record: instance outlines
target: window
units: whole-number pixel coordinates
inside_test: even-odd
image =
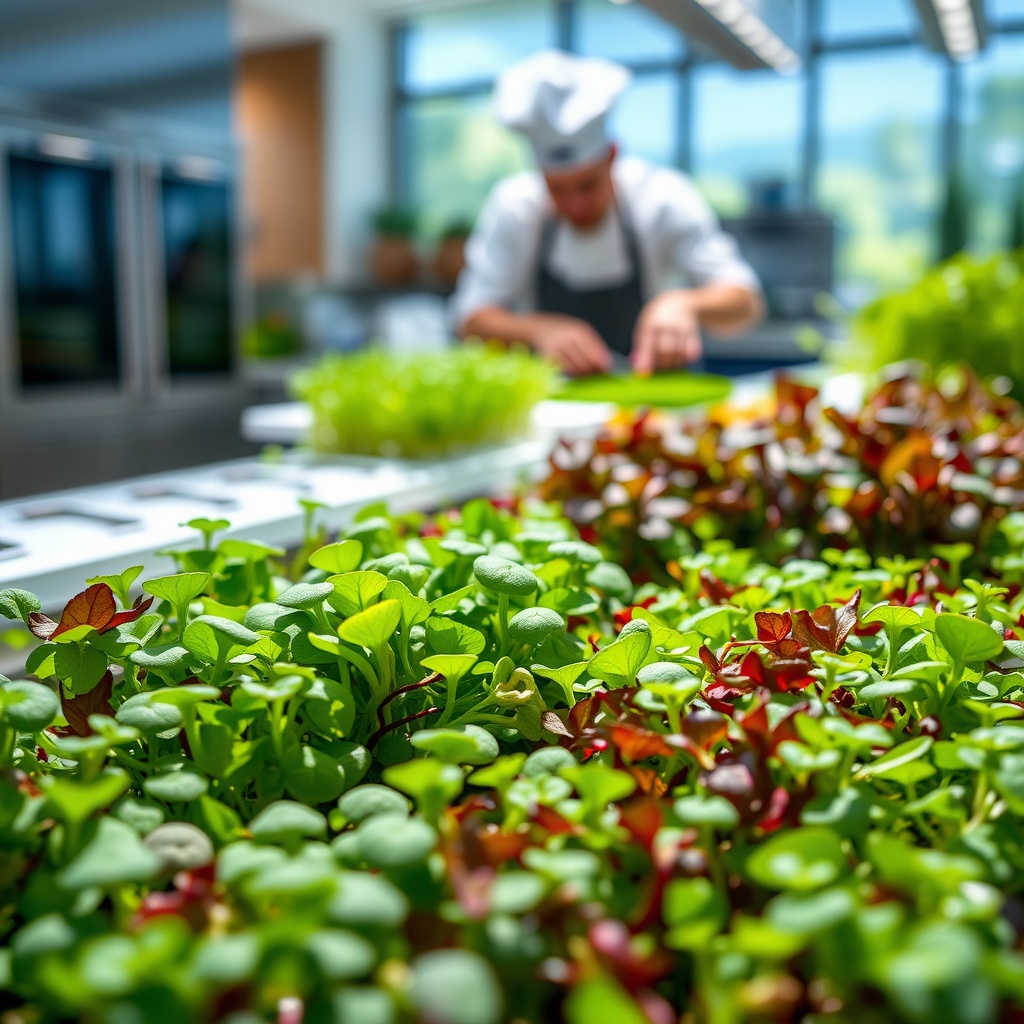
[[[978,59],[957,66],[922,46],[920,22],[913,0],[815,0],[820,16],[811,73],[788,78],[766,71],[739,71],[708,57],[643,4],[593,0],[471,0],[465,5],[417,15],[401,23],[396,113],[398,198],[418,207],[427,232],[436,233],[454,219],[474,219],[496,179],[534,164],[526,142],[498,125],[489,102],[494,79],[509,64],[541,48],[555,46],[624,63],[635,77],[613,114],[610,129],[624,151],[667,165],[689,166],[700,189],[722,216],[737,217],[767,205],[813,206],[836,220],[836,289],[841,300],[853,307],[881,292],[906,285],[931,264],[937,253],[937,229],[947,190],[946,147],[954,143],[971,208],[972,248],[985,252],[1006,244],[1010,211],[1024,179],[1024,0],[986,0],[992,36]],[[809,0],[793,0],[806,24]]]
[[[994,38],[977,62],[964,67],[963,127],[960,139],[960,159],[966,183],[973,230],[972,246],[985,252],[1008,245],[1010,238],[1011,213],[1024,191],[1024,34]]]
[[[986,6],[989,22],[997,24],[1003,21],[1024,22],[1024,0],[989,0]]]
[[[401,86],[408,92],[420,94],[489,82],[506,67],[538,50],[556,45],[556,28],[552,5],[545,0],[518,0],[513,3],[506,2],[421,16],[405,22],[402,40],[401,64],[403,71]]]
[[[403,131],[408,149],[407,161],[414,172],[410,175],[405,198],[421,215],[421,227],[424,234],[435,236],[455,221],[472,223],[483,204],[492,185],[504,176],[532,165],[527,143],[520,136],[505,129],[493,115],[489,92],[479,96],[424,99],[409,105],[405,113]]]
[[[736,216],[748,211],[753,193],[761,194],[781,184],[784,197],[794,203],[801,173],[803,83],[799,79],[782,77],[771,71],[739,73],[718,63],[699,67],[693,73],[693,172],[699,188],[721,215]]]
[[[678,60],[684,55],[684,39],[681,33],[638,3],[621,4],[605,0],[581,0],[578,6],[575,34],[576,49],[583,55],[604,57],[625,63],[646,63]]]
[[[673,165],[678,161],[677,136],[679,93],[678,75],[659,72],[636,77],[618,102],[610,120],[609,132],[620,144],[624,153],[646,158],[658,163]]]
[[[827,42],[844,42],[854,39],[866,39],[897,35],[910,37],[917,34],[918,23],[912,0],[821,0],[821,38]]]
[[[503,128],[492,113],[491,94],[496,76],[508,65],[542,48],[567,44],[568,39],[559,39],[555,0],[519,0],[425,14],[404,22],[399,37],[397,126],[399,198],[419,212],[424,235],[436,235],[452,222],[474,220],[494,183],[506,175],[534,165],[524,138]],[[639,5],[618,5],[605,0],[576,0],[570,5],[571,35],[579,52],[619,60],[634,70],[635,78],[617,105],[609,128],[624,152],[667,164],[678,164],[681,84],[679,65],[684,51],[682,35]]]
[[[529,166],[528,147],[520,137],[503,128],[493,114],[490,102],[494,79],[504,68],[535,51],[556,45],[556,22],[553,5],[547,0],[521,0],[418,16],[404,23],[399,39],[398,169],[399,199],[417,210],[423,235],[435,236],[454,223],[472,223],[496,180]]]
[[[837,219],[837,271],[842,299],[855,306],[879,291],[907,284],[923,271],[933,257],[935,228],[944,185],[940,171],[940,129],[944,97],[944,62],[915,48],[825,56],[821,62],[821,159],[817,181],[817,201]]]

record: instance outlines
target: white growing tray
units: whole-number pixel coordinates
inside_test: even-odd
[[[120,571],[131,564],[143,564],[148,577],[174,571],[172,559],[154,552],[195,542],[196,531],[180,524],[197,517],[226,518],[232,525],[222,536],[245,537],[288,546],[301,540],[304,517],[299,498],[314,500],[327,506],[317,511],[318,522],[336,531],[368,503],[385,502],[396,511],[432,508],[510,487],[543,474],[550,451],[549,442],[532,440],[513,445],[480,451],[439,462],[417,464],[395,461],[349,463],[295,456],[273,464],[255,458],[0,503],[0,587],[18,587],[36,593],[46,608],[57,608],[82,588],[87,577]]]
[[[195,543],[196,533],[181,524],[195,517],[226,518],[232,525],[222,536],[245,537],[288,546],[300,542],[304,515],[298,499],[307,498],[327,506],[317,512],[319,523],[339,530],[365,505],[382,501],[397,512],[440,507],[478,495],[499,492],[544,475],[555,438],[594,435],[615,407],[596,403],[543,402],[536,409],[532,439],[431,462],[316,457],[295,451],[274,462],[257,459],[240,460],[0,503],[0,587],[19,587],[37,594],[46,609],[57,609],[84,586],[86,577],[117,572],[133,564],[144,564],[146,577],[173,571],[173,560],[154,552]],[[250,440],[288,444],[301,440],[309,419],[300,403],[284,403],[245,410],[241,432]],[[824,401],[848,411],[858,408],[864,386],[856,375],[829,377],[821,388]],[[738,380],[732,398],[739,404],[765,396],[773,378],[766,374]]]
[[[291,445],[300,444],[305,441],[312,425],[312,413],[308,405],[301,402],[287,402],[252,407],[243,411],[241,422],[242,437],[255,443]],[[542,401],[534,408],[531,419],[531,435],[540,438],[592,436],[615,413],[616,405],[609,403],[573,402],[565,401]]]

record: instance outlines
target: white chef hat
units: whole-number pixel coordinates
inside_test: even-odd
[[[515,64],[498,77],[495,92],[496,114],[505,125],[526,135],[533,146],[539,165],[546,170],[565,170],[588,165],[601,159],[608,151],[610,144],[606,129],[606,120],[618,97],[629,84],[632,75],[626,68],[601,58],[583,58],[555,50],[543,50]]]

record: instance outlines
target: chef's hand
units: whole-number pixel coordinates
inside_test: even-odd
[[[645,305],[634,329],[631,360],[633,368],[638,374],[649,375],[656,370],[662,370],[689,364],[698,360],[703,352],[699,319],[690,302],[685,290],[673,290],[657,295]]]
[[[604,341],[590,325],[574,317],[552,314],[539,314],[531,319],[530,343],[537,352],[558,364],[564,371],[572,375],[579,375],[610,371],[612,364],[612,355]]]

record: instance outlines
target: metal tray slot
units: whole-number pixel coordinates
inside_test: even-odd
[[[288,475],[283,474],[257,466],[242,466],[229,469],[222,474],[224,480],[235,483],[242,482],[270,483],[301,492],[307,492],[312,490],[312,485],[306,481],[300,480]]]
[[[23,556],[26,552],[24,546],[15,542],[10,542],[0,539],[0,560],[7,560]]]
[[[146,484],[134,487],[131,492],[134,498],[143,499],[174,498],[213,506],[220,509],[228,509],[237,507],[238,503],[234,498],[228,496],[204,493],[184,487],[171,484]]]
[[[116,530],[132,530],[140,527],[142,523],[139,519],[102,511],[81,508],[70,505],[46,503],[27,506],[17,509],[17,513],[23,520],[34,521],[65,518],[81,520],[91,525],[101,525]]]

